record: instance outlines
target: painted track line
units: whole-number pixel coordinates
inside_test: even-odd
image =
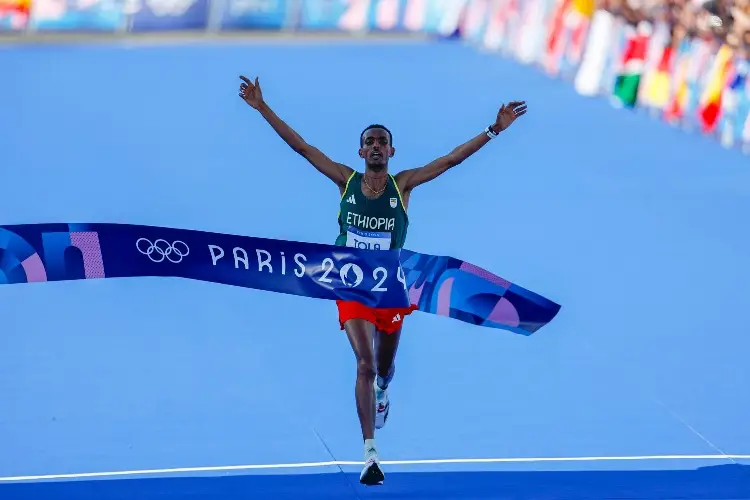
[[[13,482],[58,479],[76,479],[85,478],[182,473],[273,469],[316,468],[347,465],[363,465],[358,461],[326,461],[322,462],[307,462],[280,464],[258,464],[227,466],[211,466],[120,471],[18,476],[0,477],[0,482]],[[382,461],[382,465],[417,465],[440,464],[519,463],[570,462],[629,461],[666,460],[707,460],[750,459],[750,455],[725,455],[664,455],[618,456],[565,457],[494,458],[434,459],[400,460]]]

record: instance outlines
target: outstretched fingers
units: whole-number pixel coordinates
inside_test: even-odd
[[[513,110],[516,117],[521,116],[526,113],[527,109],[526,101],[511,101],[508,106]]]
[[[244,81],[244,82],[250,86],[258,86],[258,78],[256,75],[255,80],[253,83],[252,81],[243,75],[240,75],[239,78]]]
[[[254,82],[253,82],[242,74],[238,77],[244,82],[240,84],[240,94],[239,92],[240,97],[244,98],[248,96],[248,88],[251,93],[259,86],[258,78],[257,75]]]
[[[239,91],[239,96],[244,99],[246,96],[247,90],[252,84],[249,79],[248,79],[244,76],[240,75],[240,79],[244,82],[240,84]]]

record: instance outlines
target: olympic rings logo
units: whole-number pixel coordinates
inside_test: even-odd
[[[156,263],[162,262],[166,259],[173,263],[180,263],[189,253],[189,249],[186,243],[177,240],[170,244],[169,242],[163,239],[158,239],[153,242],[145,238],[139,238],[135,244],[139,252],[149,257],[149,259]]]

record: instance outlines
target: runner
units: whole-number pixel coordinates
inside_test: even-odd
[[[421,167],[402,171],[394,176],[388,170],[389,160],[396,154],[391,133],[384,125],[370,125],[360,135],[359,156],[365,160],[364,173],[332,160],[305,140],[273,112],[263,98],[258,78],[253,82],[241,75],[239,95],[247,104],[256,109],[286,143],[338,186],[340,191],[339,232],[335,245],[385,250],[404,247],[409,222],[407,212],[410,194],[414,188],[434,179],[449,169],[463,162],[525,113],[527,109],[524,101],[513,101],[501,107],[493,124],[467,142],[457,147],[447,154]],[[401,334],[403,319],[417,307],[397,309],[372,309],[356,302],[337,301],[340,328],[346,332],[357,362],[355,398],[364,444],[364,467],[360,476],[360,482],[367,485],[382,484],[384,479],[374,438],[375,430],[383,427],[389,415],[390,403],[387,390],[395,372],[395,358]]]

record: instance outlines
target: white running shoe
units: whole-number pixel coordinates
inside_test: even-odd
[[[381,469],[377,455],[372,454],[365,462],[364,467],[360,475],[360,483],[370,486],[383,484],[384,479],[384,474]]]
[[[375,400],[376,412],[375,425],[376,429],[380,429],[384,427],[389,414],[390,404],[388,396],[387,389],[381,389],[377,384],[377,378],[374,385],[375,395]]]

